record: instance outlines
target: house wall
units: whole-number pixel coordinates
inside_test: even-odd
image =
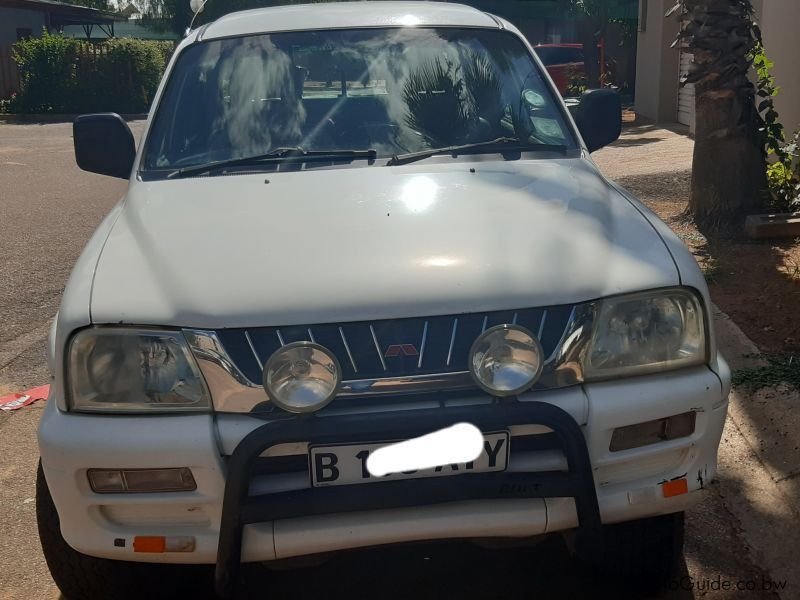
[[[776,108],[788,134],[800,127],[800,37],[797,32],[797,28],[800,23],[800,0],[761,0],[760,21],[766,53],[775,64],[773,71],[777,84],[781,89],[775,100]]]
[[[636,68],[636,92],[635,109],[637,116],[646,121],[657,122],[675,122],[677,117],[678,84],[679,74],[679,53],[677,48],[669,48],[679,32],[679,21],[677,15],[665,19],[664,14],[674,5],[674,0],[640,0],[640,3],[646,3],[646,14],[638,36],[638,42]]]
[[[638,34],[637,82],[636,91],[636,114],[649,122],[674,122],[677,117],[677,102],[679,70],[679,57],[677,49],[669,48],[679,28],[677,16],[666,20],[663,15],[674,5],[674,0],[639,0],[647,5],[646,28]],[[761,28],[767,54],[775,64],[773,73],[781,90],[775,100],[776,108],[787,131],[792,132],[800,126],[800,38],[797,34],[797,25],[800,21],[800,0],[752,0],[756,16]]]
[[[44,12],[4,7],[0,7],[0,47],[9,45],[17,41],[17,28],[24,28],[31,29],[34,36],[40,36],[43,28],[45,27],[45,17]]]

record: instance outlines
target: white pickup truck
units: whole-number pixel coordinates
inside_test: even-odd
[[[242,565],[379,545],[439,539],[532,538],[557,532],[571,536],[577,554],[593,568],[654,581],[666,574],[682,550],[684,512],[716,472],[717,450],[726,414],[730,374],[715,345],[705,280],[683,243],[642,204],[600,174],[589,154],[619,137],[620,101],[611,90],[588,91],[571,115],[528,42],[511,23],[471,7],[429,2],[378,2],[294,6],[234,13],[190,32],[173,54],[138,148],[125,122],[114,114],[84,115],[73,124],[76,158],[83,169],[129,180],[127,192],[98,228],[73,270],[51,336],[52,394],[39,429],[41,456],[37,506],[42,545],[55,581],[68,598],[178,597],[179,578],[164,575],[180,565],[216,565],[216,592],[230,598],[238,593]],[[377,477],[367,467],[368,457],[380,447],[459,424],[472,423],[484,437],[484,450],[477,459]]]

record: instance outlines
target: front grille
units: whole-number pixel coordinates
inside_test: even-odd
[[[444,316],[296,326],[217,330],[217,335],[232,361],[251,382],[261,383],[263,365],[274,352],[284,345],[300,341],[311,341],[325,346],[335,354],[342,368],[344,380],[391,378],[467,371],[470,348],[482,331],[500,324],[516,324],[526,328],[539,337],[547,358],[556,351],[573,311],[572,304],[553,307]]]

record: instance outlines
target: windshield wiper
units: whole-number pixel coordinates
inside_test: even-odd
[[[387,166],[394,166],[403,165],[441,154],[451,154],[468,153],[476,151],[496,151],[500,152],[523,151],[535,151],[539,150],[566,153],[567,149],[564,145],[543,144],[526,142],[517,138],[509,137],[501,137],[493,140],[468,144],[456,145],[448,147],[428,149],[404,154],[395,155],[388,161]]]
[[[178,169],[168,174],[166,178],[177,178],[210,172],[222,168],[240,166],[276,161],[295,159],[305,160],[310,159],[316,160],[333,159],[361,159],[374,160],[378,157],[376,149],[360,150],[329,150],[307,151],[300,147],[281,147],[259,155],[224,160],[189,166]]]

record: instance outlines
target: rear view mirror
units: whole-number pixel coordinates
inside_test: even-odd
[[[117,113],[100,113],[77,116],[73,124],[73,133],[76,161],[79,167],[86,171],[128,180],[132,169],[136,152],[133,134],[125,121]]]
[[[578,105],[573,112],[574,118],[581,134],[590,152],[595,151],[610,144],[618,139],[621,133],[622,125],[621,100],[617,92],[606,89],[597,89],[584,92]]]

